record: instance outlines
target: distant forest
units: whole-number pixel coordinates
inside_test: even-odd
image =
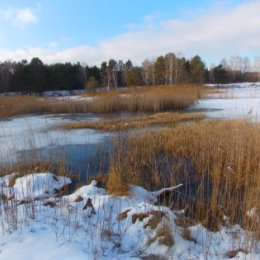
[[[19,62],[5,61],[0,63],[0,92],[33,92],[40,93],[44,91],[59,90],[88,89],[92,90],[98,87],[106,87],[109,89],[121,87],[162,85],[187,84],[194,84],[213,83],[218,84],[222,83],[251,82],[260,81],[260,58],[256,58],[254,64],[246,57],[233,56],[228,59],[224,59],[216,66],[206,67],[200,56],[197,55],[189,59],[173,53],[169,53],[164,56],[160,56],[151,60],[148,59],[144,60],[141,66],[134,66],[130,60],[125,62],[112,59],[102,62],[101,67],[83,65],[79,63],[74,64],[68,63],[45,64],[37,57],[33,58],[30,62],[23,60]]]

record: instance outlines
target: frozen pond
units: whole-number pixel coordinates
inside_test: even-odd
[[[50,115],[46,116],[32,116],[16,117],[0,121],[0,166],[10,165],[17,162],[22,162],[46,160],[50,158],[54,161],[63,160],[70,170],[77,172],[81,170],[87,171],[87,169],[92,169],[94,174],[99,170],[93,167],[96,159],[100,156],[104,156],[104,151],[109,150],[109,139],[112,135],[112,134],[100,132],[95,130],[87,129],[82,129],[66,131],[55,129],[55,126],[62,123],[68,122],[72,120],[99,120],[99,118],[89,115],[85,116],[81,115],[70,116],[66,115]],[[89,175],[93,174],[90,170]],[[105,160],[103,160],[105,165],[106,168]]]
[[[77,120],[83,120],[96,121],[103,118],[91,114],[85,115],[36,115],[15,117],[0,121],[0,166],[11,165],[18,162],[25,162],[46,160],[50,159],[53,161],[63,161],[69,170],[75,173],[79,173],[84,177],[94,175],[101,171],[106,172],[108,167],[109,159],[109,154],[111,147],[111,138],[115,134],[89,129],[83,129],[63,131],[55,128],[59,124]],[[260,86],[247,86],[235,85],[222,88],[216,93],[210,95],[205,99],[201,100],[189,110],[204,110],[208,118],[224,119],[228,118],[233,119],[247,119],[256,122],[260,122]],[[110,115],[109,118],[121,117],[126,117],[130,115]],[[147,131],[147,129],[143,129],[142,132]]]
[[[226,87],[219,89],[219,93],[209,95],[207,99],[201,100],[194,106],[190,109],[206,111],[206,115],[210,118],[225,119],[246,119],[250,120],[254,122],[260,122],[260,86],[251,86],[243,87],[240,85],[230,85]]]

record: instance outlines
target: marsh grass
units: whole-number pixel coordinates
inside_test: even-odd
[[[107,185],[108,193],[111,195],[120,196],[124,196],[128,194],[128,185],[126,181],[125,175],[121,173],[120,168],[115,166],[111,169],[110,169],[108,182]]]
[[[190,85],[183,85],[179,86],[165,86],[130,88],[126,90],[115,90],[111,92],[102,92],[97,94],[93,96],[92,106],[93,112],[99,113],[116,112],[120,112],[124,111],[129,112],[160,112],[170,110],[174,110],[183,109],[188,107],[196,103],[198,99],[202,96],[203,91],[207,91],[203,87]]]
[[[48,114],[69,113],[67,114],[82,113],[106,113],[129,112],[158,112],[170,110],[174,110],[186,108],[195,103],[201,96],[204,90],[202,87],[194,86],[157,86],[159,87],[144,88],[146,87],[123,90],[117,90],[106,92],[102,92],[92,95],[88,95],[89,99],[84,100],[80,95],[78,99],[70,99],[64,98],[60,99],[54,98],[35,96],[0,96],[0,118],[4,118],[18,115],[44,113]]]
[[[240,223],[246,230],[259,230],[260,223],[248,218],[246,212],[255,207],[260,208],[260,164],[259,159],[260,143],[260,126],[243,121],[213,121],[207,120],[193,125],[181,125],[174,128],[162,129],[133,137],[121,138],[121,150],[123,159],[111,161],[112,166],[117,164],[117,174],[124,177],[128,183],[143,186],[151,190],[180,183],[184,184],[182,189],[166,195],[166,199],[173,209],[186,208],[186,218],[191,219],[193,223],[201,223],[212,231],[217,231],[222,224]]]
[[[66,130],[87,128],[105,131],[113,132],[130,129],[138,129],[146,127],[159,126],[172,126],[178,123],[194,121],[198,121],[203,119],[203,114],[199,113],[175,113],[166,112],[162,113],[158,113],[151,115],[147,116],[143,116],[135,118],[125,118],[99,121],[95,122],[91,121],[77,121],[71,122],[58,126],[59,129]]]
[[[36,96],[27,96],[0,96],[0,118],[4,118],[14,116],[30,114],[56,114],[63,113],[70,114],[79,113],[83,113],[87,112],[87,108],[85,104],[81,102],[75,102],[67,100],[59,100],[51,98],[40,97]]]

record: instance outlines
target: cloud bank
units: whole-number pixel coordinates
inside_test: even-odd
[[[28,25],[32,23],[36,23],[37,22],[37,18],[32,8],[28,8],[16,9],[12,7],[9,7],[8,9],[0,11],[1,16],[8,22],[12,24],[14,26],[22,29],[26,27]]]
[[[192,19],[188,18],[166,20],[154,23],[150,20],[139,26],[134,30],[102,41],[95,46],[86,45],[76,46],[64,49],[59,49],[59,47],[50,45],[47,47],[33,47],[25,49],[18,49],[14,50],[0,49],[0,58],[3,60],[7,59],[20,60],[24,58],[29,59],[35,56],[40,57],[45,63],[64,62],[84,62],[90,65],[99,65],[101,62],[110,58],[127,60],[125,59],[131,59],[135,64],[139,64],[146,58],[151,58],[172,51],[181,51],[184,55],[189,57],[193,55],[199,54],[208,61],[219,61],[222,57],[236,54],[254,56],[260,55],[260,1],[248,1],[229,9],[219,9],[206,14],[194,15]],[[15,21],[23,21],[24,24],[37,21],[35,16],[26,9],[22,12],[16,12]]]

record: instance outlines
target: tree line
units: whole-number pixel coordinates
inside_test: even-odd
[[[121,60],[117,61],[113,59],[101,63],[100,67],[84,65],[79,63],[74,64],[68,63],[45,64],[37,57],[33,58],[30,62],[23,60],[19,62],[5,61],[0,63],[0,92],[33,92],[40,93],[44,91],[57,90],[86,89],[94,89],[98,87],[107,87],[108,89],[121,87],[138,86],[169,85],[188,83],[194,84],[213,83],[230,83],[250,81],[253,82],[260,81],[260,57],[256,58],[254,64],[246,57],[233,56],[228,59],[222,59],[219,65],[213,65],[209,68],[206,67],[200,56],[197,55],[189,59],[174,53],[168,53],[153,59],[145,59],[140,66],[134,66],[130,60],[124,62]]]

